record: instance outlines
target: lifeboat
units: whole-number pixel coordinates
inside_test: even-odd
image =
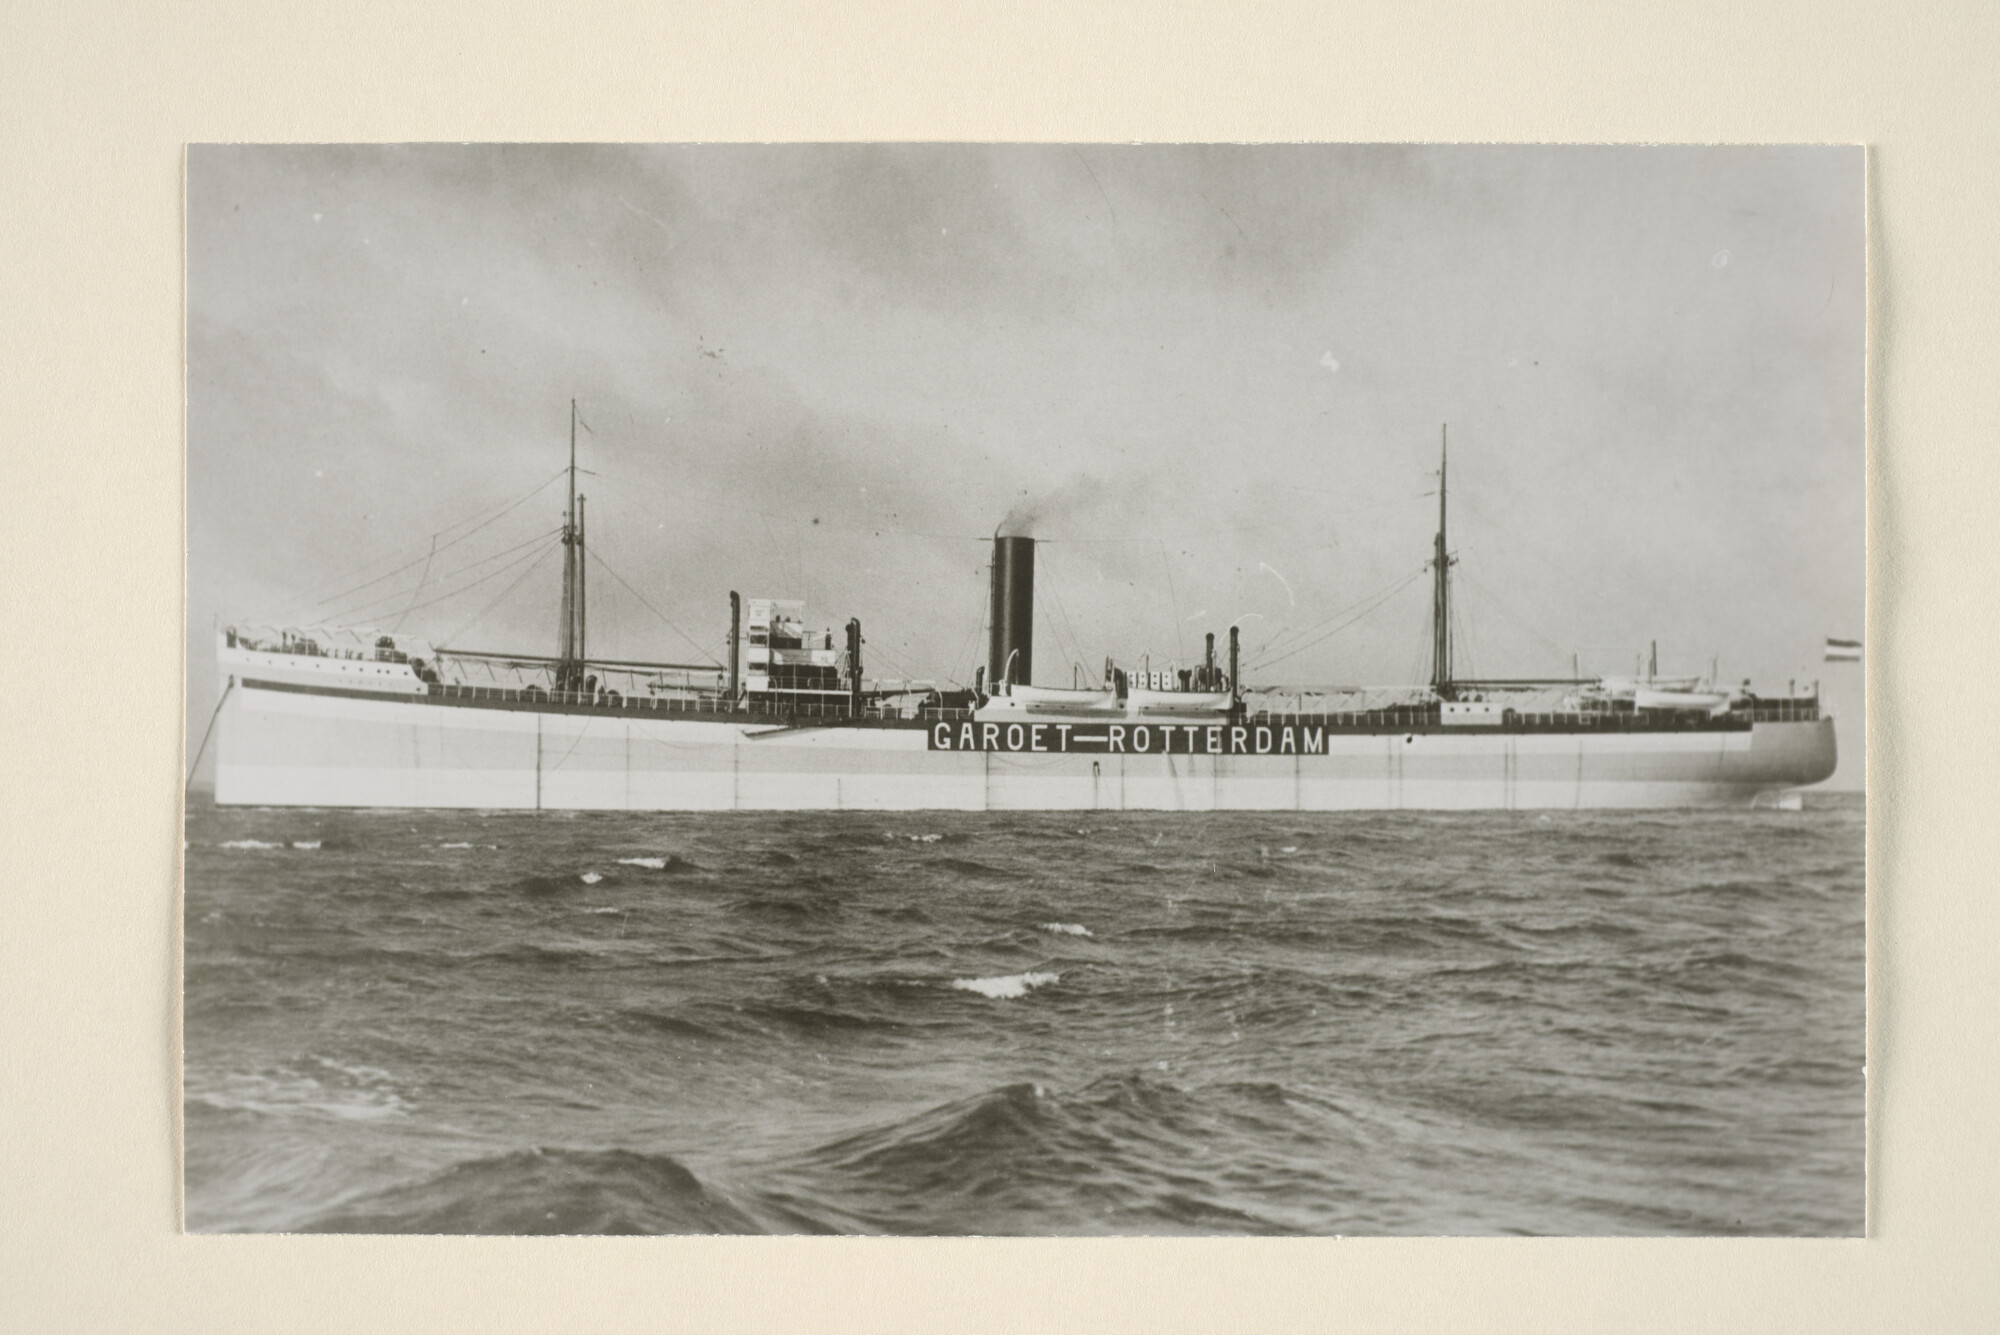
[[[1133,688],[1127,697],[1133,711],[1141,715],[1180,714],[1208,714],[1227,713],[1232,706],[1233,698],[1230,692],[1157,691]]]
[[[1016,708],[1036,712],[1075,713],[1101,713],[1118,711],[1119,705],[1113,689],[1046,688],[1016,683],[1009,687],[1009,694],[1004,699],[1011,700]]]
[[[1612,698],[1625,699],[1649,692],[1668,694],[1694,693],[1702,682],[1699,677],[1672,678],[1636,677],[1603,677],[1597,684],[1597,689]]]
[[[1633,702],[1636,709],[1676,710],[1721,713],[1729,708],[1730,698],[1727,694],[1689,690],[1674,690],[1640,687],[1634,691]]]

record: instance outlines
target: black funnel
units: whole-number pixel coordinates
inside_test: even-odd
[[[995,537],[992,569],[989,654],[987,677],[992,690],[1001,682],[1024,683],[1032,682],[1032,641],[1034,554],[1035,540],[1027,537]]]

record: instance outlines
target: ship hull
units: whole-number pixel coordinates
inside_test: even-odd
[[[1735,807],[1828,777],[1835,761],[1832,720],[1773,722],[1726,730],[1520,732],[1453,729],[1329,734],[1315,754],[1038,754],[930,750],[921,726],[778,726],[726,717],[646,717],[540,708],[476,708],[428,699],[237,683],[224,703],[217,746],[216,799],[222,804],[335,807],[646,810],[1438,810]]]

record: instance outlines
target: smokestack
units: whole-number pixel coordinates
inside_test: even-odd
[[[740,635],[741,601],[740,596],[735,590],[729,593],[730,609],[730,628],[729,633],[727,698],[733,702],[738,696],[740,677]]]
[[[1238,677],[1239,667],[1239,647],[1238,628],[1233,625],[1229,629],[1229,683],[1234,703],[1240,704],[1242,696]]]
[[[1034,552],[1035,540],[1029,537],[1001,536],[995,537],[992,571],[988,673],[989,689],[997,691],[1001,683],[1029,683],[1032,679],[1032,639]]]
[[[1212,692],[1215,688],[1215,635],[1211,632],[1206,634],[1206,644],[1204,662],[1204,671],[1201,689]]]

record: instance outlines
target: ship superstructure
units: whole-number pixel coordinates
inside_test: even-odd
[[[223,803],[320,806],[651,809],[1053,809],[1278,810],[1647,807],[1750,804],[1828,778],[1835,766],[1834,733],[1814,694],[1766,698],[1704,678],[1660,678],[1655,657],[1635,676],[1465,680],[1454,674],[1445,454],[1440,453],[1438,530],[1433,541],[1431,675],[1424,687],[1307,691],[1245,683],[1237,629],[1205,636],[1201,660],[1183,665],[1105,663],[1101,679],[1057,685],[1034,682],[1034,538],[1006,533],[993,541],[986,661],[969,689],[864,676],[862,624],[814,628],[803,601],[730,595],[725,663],[610,661],[587,652],[585,497],[577,492],[573,406],[561,621],[554,657],[462,650],[399,634],[345,629],[233,626],[220,631],[216,799]]]

